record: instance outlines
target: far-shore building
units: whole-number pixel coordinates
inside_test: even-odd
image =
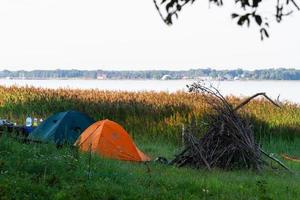
[[[173,78],[169,75],[163,75],[161,79],[162,80],[169,80]]]
[[[107,79],[107,78],[106,74],[99,74],[101,75],[97,75],[97,79],[99,80],[103,80]]]
[[[196,77],[197,80],[201,80],[206,81],[212,80],[212,77],[208,76],[200,76]]]

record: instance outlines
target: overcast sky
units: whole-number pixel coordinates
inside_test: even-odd
[[[35,69],[111,69],[115,70],[168,69],[172,70],[209,67],[220,69],[242,68],[246,69],[280,67],[291,67],[300,69],[300,57],[299,53],[300,35],[300,12],[286,18],[282,24],[271,23],[270,38],[261,43],[258,31],[255,27],[249,29],[238,27],[230,17],[231,8],[208,8],[208,2],[186,7],[172,27],[166,26],[159,17],[152,0],[4,0],[0,0],[0,70],[5,69],[15,70],[22,69],[30,70]]]

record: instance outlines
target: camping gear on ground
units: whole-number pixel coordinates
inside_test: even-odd
[[[14,133],[15,136],[21,136],[19,135],[23,136],[27,134],[25,128],[25,126],[18,126],[16,122],[11,122],[5,119],[0,119],[0,135],[4,133],[10,133],[8,134]]]
[[[25,125],[27,126],[25,127],[31,127],[32,125],[32,119],[29,115],[26,119]]]
[[[37,122],[36,118],[32,119],[31,116],[28,116],[25,121],[25,126],[23,127],[23,131],[22,131],[25,136],[28,136],[37,126]]]
[[[57,144],[57,145],[61,145],[66,143],[73,144],[82,132],[89,126],[94,123],[94,120],[85,114],[75,111],[69,111],[65,112],[61,112],[51,116],[37,127],[29,136],[28,138],[32,140],[36,140],[46,142],[53,142]]]
[[[6,120],[4,119],[0,119],[0,126],[4,125],[5,123],[6,125]]]
[[[6,119],[0,119],[0,126],[8,125],[12,125],[10,126],[14,125],[14,123],[9,121]]]
[[[9,128],[10,127],[13,125],[12,123],[5,119],[0,119],[0,136],[5,130],[6,132]]]
[[[168,163],[169,165],[169,160],[168,162],[167,158],[160,156],[156,158],[155,157],[154,162],[167,165]]]
[[[33,126],[36,127],[38,126],[38,122],[37,118],[34,118],[33,122]]]
[[[33,132],[36,127],[32,126],[24,126],[23,128],[23,132],[25,136],[27,136],[32,132]]]
[[[89,151],[97,153],[102,156],[106,157],[120,160],[135,161],[150,161],[150,158],[138,149],[129,135],[122,126],[115,122],[106,119],[106,120],[99,121],[93,124],[84,131],[78,139],[75,144],[77,146],[83,151],[89,152]]]

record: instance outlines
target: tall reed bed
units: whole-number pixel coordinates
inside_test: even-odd
[[[40,118],[45,118],[54,113],[67,110],[77,110],[88,114],[96,120],[106,119],[106,118],[117,121],[121,124],[134,136],[145,136],[152,137],[161,136],[169,138],[176,141],[180,141],[181,130],[182,124],[188,122],[194,117],[198,123],[205,122],[205,115],[210,111],[202,96],[183,92],[170,93],[166,92],[134,92],[112,91],[89,90],[69,89],[45,89],[29,87],[8,87],[0,86],[0,118],[7,118],[20,124],[24,124],[25,118],[28,115]],[[276,108],[268,102],[262,99],[258,99],[247,105],[244,109],[251,117],[253,121],[256,134],[261,138],[269,138],[276,136],[292,137],[296,135],[300,135],[300,106],[286,101],[281,109]],[[229,96],[229,101],[237,104],[240,100],[238,97]]]

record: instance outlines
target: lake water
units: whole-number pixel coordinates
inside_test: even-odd
[[[65,88],[88,89],[110,90],[133,91],[161,91],[174,92],[180,90],[186,90],[186,85],[195,82],[192,80],[169,80],[165,81],[159,80],[16,80],[0,79],[0,85],[10,86],[14,85],[19,86],[30,86],[46,88]],[[223,95],[248,96],[260,92],[266,92],[271,97],[276,99],[279,94],[281,101],[288,100],[296,103],[300,103],[300,81],[213,81],[212,84],[220,90]]]

